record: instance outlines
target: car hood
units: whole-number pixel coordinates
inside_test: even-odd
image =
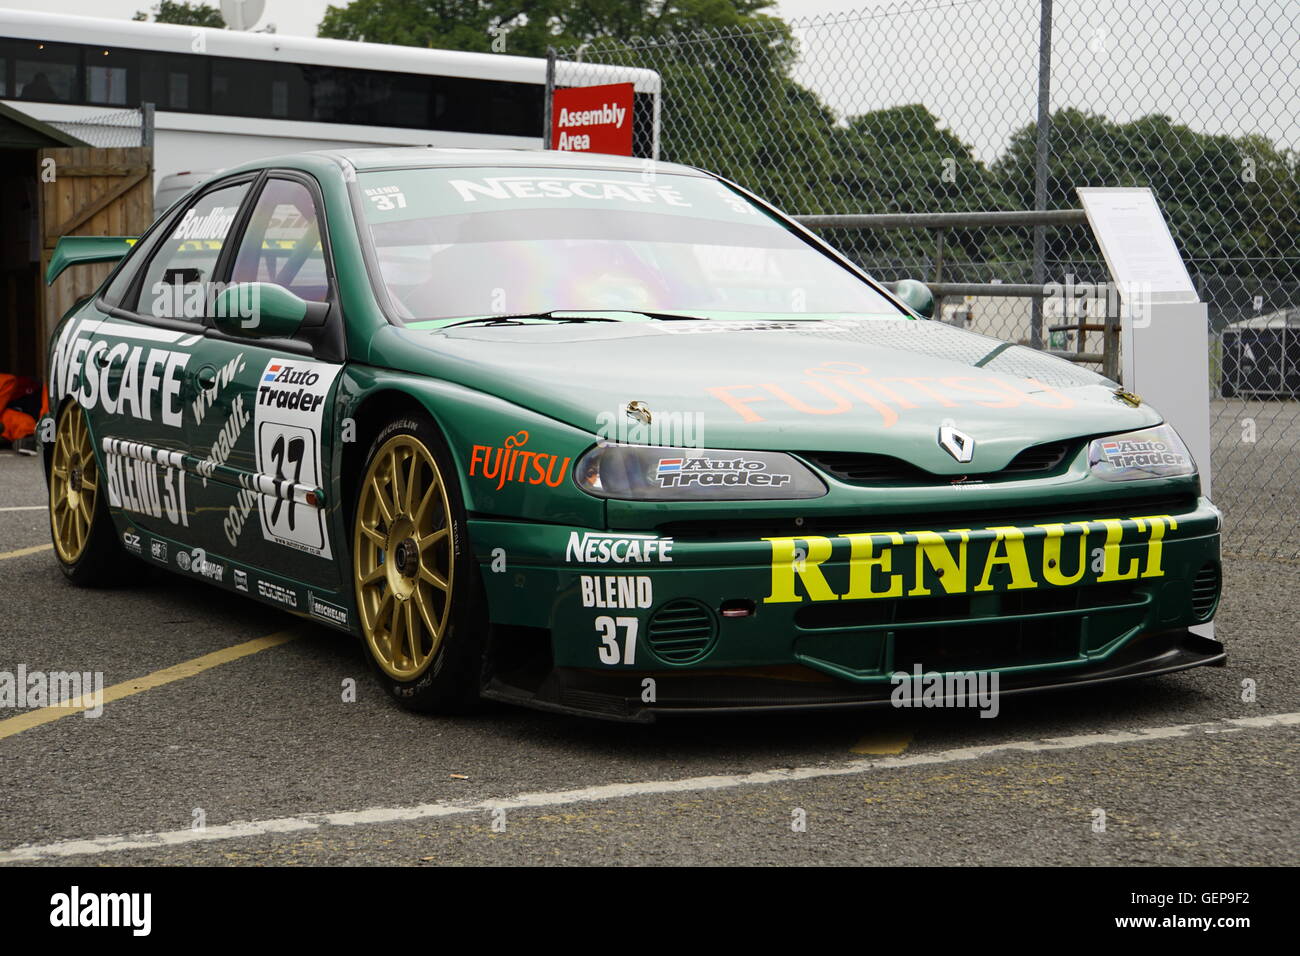
[[[1162,421],[1154,410],[1119,398],[1116,384],[1084,368],[1046,354],[931,321],[831,318],[788,320],[639,321],[474,325],[431,331],[391,328],[383,332],[395,347],[378,351],[401,356],[400,367],[478,389],[604,437],[638,443],[755,450],[867,452],[896,456],[939,474],[999,470],[1026,447],[1051,441],[1134,430]],[[948,423],[975,440],[975,458],[959,463],[937,442],[938,429]],[[639,403],[650,413],[649,427],[626,413],[628,403]]]

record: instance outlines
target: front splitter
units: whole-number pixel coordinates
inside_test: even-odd
[[[861,685],[832,678],[809,669],[785,667],[735,671],[611,672],[557,667],[542,675],[516,673],[492,675],[481,692],[484,698],[555,712],[633,723],[648,723],[667,714],[728,714],[754,712],[797,712],[894,706],[894,684],[886,680]],[[1215,640],[1180,630],[1139,637],[1104,661],[1037,671],[1000,674],[998,696],[1003,697],[1053,690],[1088,687],[1171,673],[1199,666],[1222,666],[1226,661],[1226,648]],[[927,700],[927,707],[961,706],[964,702],[941,694]]]

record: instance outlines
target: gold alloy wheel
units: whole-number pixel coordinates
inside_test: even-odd
[[[99,474],[84,413],[80,406],[70,404],[60,417],[51,461],[49,510],[53,543],[60,559],[66,564],[75,564],[85,551],[96,511]]]
[[[387,675],[406,682],[422,674],[436,655],[447,630],[454,579],[454,560],[450,506],[443,478],[431,453],[416,437],[399,434],[388,440],[373,458],[363,480],[355,524],[353,547],[354,579],[363,632],[375,660]]]

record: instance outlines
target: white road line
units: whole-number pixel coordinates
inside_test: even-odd
[[[36,510],[43,511],[47,510],[48,505],[34,505],[32,506],[18,506],[0,507],[0,512],[32,511]]]
[[[1300,726],[1300,712],[1226,719],[1210,722],[1019,741],[884,758],[856,760],[828,766],[770,770],[746,774],[709,776],[597,786],[572,790],[521,794],[497,800],[440,803],[311,814],[221,825],[199,830],[190,829],[92,838],[40,845],[26,845],[0,852],[0,863],[16,863],[75,856],[94,855],[313,830],[331,826],[343,827],[434,819],[504,809],[533,809],[665,794],[719,790],[977,760],[989,756],[1019,752],[1049,752],[1105,745],[1122,745],[1217,734],[1232,730],[1262,730]]]

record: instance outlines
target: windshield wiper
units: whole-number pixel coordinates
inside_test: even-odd
[[[619,312],[644,316],[650,319],[668,321],[708,321],[705,317],[697,316],[623,309],[599,310],[570,310],[559,309],[540,312],[482,316],[455,321],[440,327],[438,331],[469,324],[507,324],[524,320],[544,320],[579,323],[588,322],[616,322],[620,320],[603,316],[587,316],[572,314],[577,312],[598,311]]]

